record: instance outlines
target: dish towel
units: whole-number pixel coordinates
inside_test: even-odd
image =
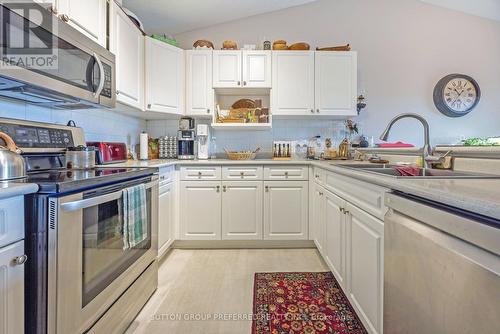
[[[399,142],[391,143],[381,143],[377,144],[378,147],[383,148],[411,148],[415,146],[413,144],[409,144],[398,141]]]
[[[419,176],[421,171],[422,170],[418,167],[414,166],[397,166],[393,167],[402,175],[400,176]]]
[[[134,247],[147,238],[148,232],[147,220],[146,193],[145,185],[141,184],[136,186],[127,188],[122,191],[123,211],[123,249],[126,250]]]

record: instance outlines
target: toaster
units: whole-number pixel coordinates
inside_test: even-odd
[[[109,142],[87,142],[86,145],[96,147],[96,163],[100,165],[118,163],[127,161],[127,148],[125,143]]]

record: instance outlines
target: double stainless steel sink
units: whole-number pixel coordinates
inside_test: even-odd
[[[448,170],[420,168],[419,175],[411,176],[404,176],[397,170],[396,165],[386,164],[351,164],[349,165],[335,164],[335,166],[355,170],[359,170],[375,174],[389,176],[395,178],[429,179],[495,179],[500,178],[500,175],[495,175],[479,173]]]

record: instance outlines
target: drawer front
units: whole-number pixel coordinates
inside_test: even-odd
[[[387,209],[384,203],[385,194],[390,190],[388,189],[349,177],[343,175],[325,171],[325,187],[329,190],[363,210],[380,219],[383,220]]]
[[[222,180],[263,180],[263,166],[223,166],[222,169]]]
[[[24,239],[24,197],[22,196],[0,200],[0,247],[7,245],[20,240]]]
[[[264,167],[264,179],[267,180],[308,180],[308,166],[288,166],[283,165],[281,166],[268,166]]]
[[[167,167],[163,167],[159,169],[159,179],[160,185],[169,183],[173,181],[174,175],[174,166],[169,166]]]
[[[314,167],[312,176],[316,182],[322,185],[325,183],[326,171],[320,168],[316,167]]]
[[[180,168],[181,180],[185,181],[196,180],[221,180],[221,166],[185,166]]]

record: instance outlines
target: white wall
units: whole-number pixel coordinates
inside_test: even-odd
[[[197,38],[212,40],[219,49],[223,40],[230,39],[237,41],[240,46],[245,43],[254,43],[260,45],[265,38],[271,40],[284,39],[290,42],[307,41],[313,48],[350,43],[359,53],[359,91],[366,93],[368,106],[357,120],[361,122],[366,135],[378,137],[391,117],[404,112],[416,112],[428,119],[431,125],[431,135],[434,143],[453,143],[463,136],[489,136],[500,135],[500,23],[414,0],[320,0],[310,4],[274,12],[177,35],[182,47],[189,49]],[[467,74],[475,78],[481,86],[483,96],[479,105],[470,115],[457,119],[448,118],[440,114],[433,105],[432,94],[434,86],[441,77],[456,72]],[[389,140],[400,139],[420,145],[422,141],[422,129],[413,121],[403,121],[394,130]]]
[[[75,121],[76,125],[84,129],[85,135],[87,141],[111,141],[124,142],[130,145],[134,145],[138,143],[139,135],[141,131],[145,130],[147,126],[145,121],[132,117],[121,115],[117,112],[113,112],[105,109],[99,110],[94,109],[69,111],[38,107],[34,105],[6,100],[0,100],[0,117],[12,118],[42,122],[61,124],[66,124],[71,119]]]

